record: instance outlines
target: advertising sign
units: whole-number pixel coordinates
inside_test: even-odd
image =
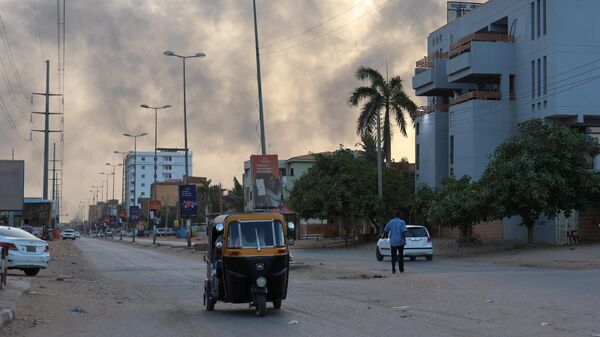
[[[20,160],[0,160],[0,210],[5,211],[23,211],[24,187],[24,161]]]
[[[149,200],[149,212],[150,218],[154,224],[160,224],[160,213],[162,204],[160,200]]]
[[[257,209],[277,208],[281,206],[281,184],[279,175],[278,160],[278,155],[252,155],[250,158],[252,170],[252,181],[255,198],[254,199],[254,207]]]
[[[196,189],[196,185],[179,185],[179,196],[180,210],[181,218],[195,218],[197,213]]]
[[[129,209],[129,217],[131,222],[133,223],[137,223],[140,217],[140,210],[139,206],[130,206]]]
[[[48,225],[52,224],[52,202],[48,200],[42,199],[27,199],[24,204],[23,211],[23,220],[25,225],[39,226]]]

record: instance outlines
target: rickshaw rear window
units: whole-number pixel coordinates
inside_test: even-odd
[[[285,240],[283,230],[283,224],[279,221],[236,221],[229,224],[227,240],[226,246],[229,248],[268,248],[285,246]]]

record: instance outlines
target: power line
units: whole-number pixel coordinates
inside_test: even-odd
[[[367,0],[363,0],[358,3],[339,14],[332,17],[322,22],[303,31],[283,39],[270,43],[268,43],[259,49],[266,49],[271,47],[285,42],[310,32],[338,18],[339,17],[344,15],[360,5]]]
[[[386,0],[378,6],[370,11],[353,19],[338,27],[316,36],[310,39],[306,40],[294,45],[280,49],[260,54],[265,55],[281,53],[290,50],[304,45],[311,42],[327,36],[346,27],[352,23],[360,19],[377,11],[389,3],[394,0]]]

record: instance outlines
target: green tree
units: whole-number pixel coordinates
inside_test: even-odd
[[[410,208],[412,215],[418,219],[422,220],[424,224],[433,223],[429,217],[429,210],[436,197],[436,190],[425,184],[420,184],[416,189],[411,199],[410,204]]]
[[[407,122],[405,118],[405,110],[413,123],[416,116],[417,106],[410,99],[403,90],[402,81],[399,76],[394,76],[389,79],[384,78],[377,70],[368,67],[360,66],[355,74],[356,79],[362,81],[366,80],[370,81],[370,86],[362,86],[355,89],[350,94],[348,102],[351,106],[358,106],[362,101],[363,103],[357,123],[357,132],[359,135],[368,134],[374,134],[377,123],[377,112],[382,113],[382,130],[383,150],[384,158],[389,167],[391,160],[391,143],[393,134],[391,119],[394,118],[399,127],[403,136],[407,136]]]
[[[473,228],[477,223],[487,220],[489,212],[488,205],[483,195],[483,191],[477,182],[472,182],[470,176],[464,176],[459,179],[451,177],[444,180],[441,187],[430,195],[433,199],[429,202],[421,199],[419,202],[426,208],[426,217],[431,224],[451,228],[459,228],[463,239],[468,243],[472,241],[472,236]],[[421,198],[431,192],[424,188],[419,192],[422,193]]]
[[[306,218],[315,217],[326,219],[342,219],[352,217],[358,217],[373,218],[381,208],[381,202],[377,195],[376,186],[376,168],[366,161],[356,157],[352,151],[347,149],[341,149],[330,155],[318,155],[314,166],[309,169],[307,173],[298,179],[295,183],[289,198],[290,203],[299,216]]]
[[[490,162],[480,181],[484,184],[486,190],[493,199],[494,212],[497,218],[519,216],[528,231],[528,243],[533,242],[533,227],[542,214],[551,217],[564,210],[568,215],[572,209],[581,210],[588,205],[597,190],[596,177],[589,169],[589,160],[599,154],[598,143],[577,130],[544,122],[540,119],[536,119],[519,124],[521,134],[508,140],[499,146],[493,154]]]
[[[235,176],[233,179],[233,188],[228,190],[225,197],[226,201],[226,208],[235,212],[242,212],[244,209],[244,193],[243,186],[239,182]]]

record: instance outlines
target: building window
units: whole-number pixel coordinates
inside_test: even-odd
[[[145,183],[141,183],[141,187],[145,187]]]
[[[538,97],[541,96],[541,59],[537,59],[537,95]]]
[[[290,175],[293,176],[294,176],[294,168],[290,168]]]
[[[145,174],[143,174],[142,173],[141,178],[145,178]]]
[[[163,165],[163,169],[166,170],[170,170],[172,169],[172,165]]]
[[[541,35],[541,0],[537,0],[537,37],[539,38]]]
[[[164,159],[166,161],[172,161],[172,157],[170,156],[165,156]]]
[[[452,134],[450,137],[450,155],[449,157],[451,166],[454,162],[454,137]]]
[[[134,198],[131,198],[130,201],[132,204],[134,202]]]
[[[534,28],[535,26],[534,5],[535,7],[534,2],[531,2],[531,39],[533,40],[535,37],[535,30]]]
[[[531,88],[531,92],[532,98],[535,98],[535,61],[532,61],[531,64],[531,81],[532,85]]]
[[[280,177],[282,177],[286,176],[286,169],[284,168],[279,168],[279,173]]]
[[[449,171],[449,174],[452,178],[454,175],[454,169],[452,166]]]
[[[144,196],[145,194],[145,192],[141,192],[141,196]]]
[[[547,56],[544,56],[543,59],[543,84],[544,82],[543,89],[543,94],[546,95],[547,93]]]
[[[145,157],[142,156],[141,159],[143,161],[145,161]]]
[[[145,166],[143,165],[142,164],[141,169],[145,169]]]
[[[543,34],[544,36],[547,35],[547,0],[543,0]]]
[[[419,129],[419,123],[416,123],[415,128],[416,135],[419,135],[420,130]]]
[[[416,144],[415,158],[416,164],[416,170],[419,170],[420,168],[420,148],[419,144]]]

